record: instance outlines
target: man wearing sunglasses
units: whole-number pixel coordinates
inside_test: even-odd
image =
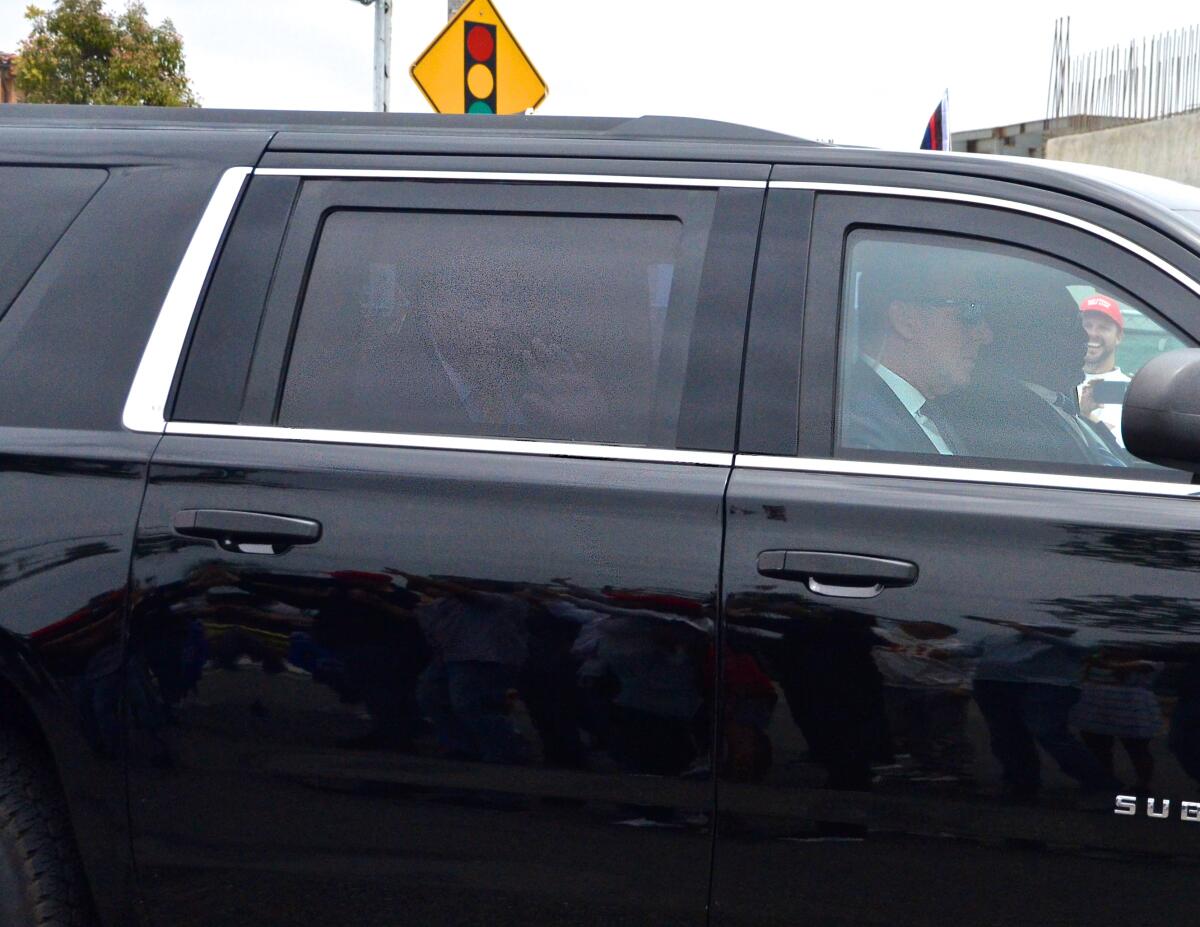
[[[923,261],[925,274],[918,273],[914,262],[898,262],[866,282],[860,339],[860,362],[850,366],[844,387],[841,445],[854,448],[940,454],[960,453],[955,436],[926,409],[926,402],[969,386],[980,349],[992,341],[992,331],[985,316],[980,284],[967,266],[948,261],[933,269]]]

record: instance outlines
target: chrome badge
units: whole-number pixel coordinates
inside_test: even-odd
[[[1145,817],[1164,819],[1171,815],[1172,799],[1156,799],[1148,796],[1145,800]],[[1138,815],[1139,805],[1139,800],[1137,796],[1124,795],[1116,795],[1114,814],[1130,816]],[[1180,801],[1179,806],[1179,819],[1188,822],[1200,822],[1200,802],[1190,801]]]

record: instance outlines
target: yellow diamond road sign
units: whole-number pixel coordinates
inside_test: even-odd
[[[489,0],[469,0],[410,68],[411,75],[434,109],[440,113],[518,114],[539,106],[549,90]]]

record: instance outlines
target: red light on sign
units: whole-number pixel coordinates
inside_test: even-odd
[[[469,55],[476,61],[485,62],[492,57],[495,44],[493,34],[484,25],[474,24],[468,33],[466,42]]]

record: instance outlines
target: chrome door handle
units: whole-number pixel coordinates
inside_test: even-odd
[[[919,572],[916,564],[907,561],[855,554],[817,551],[773,550],[762,552],[758,558],[758,572],[764,576],[792,581],[805,582],[810,591],[820,595],[854,598],[869,598],[879,595],[885,588],[912,585],[916,580]]]
[[[879,595],[885,588],[884,583],[876,583],[868,585],[842,585],[822,582],[813,577],[808,577],[807,584],[809,590],[816,594],[834,597],[857,598],[872,598]]]

